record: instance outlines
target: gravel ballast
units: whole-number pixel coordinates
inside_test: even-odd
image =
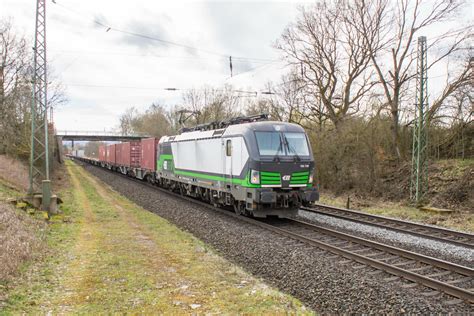
[[[430,297],[421,296],[419,291],[430,292],[426,287],[402,288],[400,280],[390,282],[383,280],[389,276],[384,273],[370,275],[371,268],[356,269],[357,263],[340,263],[343,259],[324,252],[319,249],[310,247],[226,215],[175,197],[132,181],[106,170],[87,165],[86,169],[117,191],[144,208],[170,221],[213,247],[224,257],[241,266],[247,271],[299,299],[308,306],[322,313],[369,313],[373,314],[400,313],[442,313],[453,312],[474,313],[472,306],[464,303],[452,305],[444,303],[453,298],[445,295]]]
[[[328,228],[377,241],[397,247],[452,262],[474,268],[474,250],[464,247],[427,238],[420,237],[409,234],[398,232],[392,230],[355,222],[330,216],[300,210],[299,215],[301,218]]]

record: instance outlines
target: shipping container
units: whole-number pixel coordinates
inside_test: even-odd
[[[158,138],[149,138],[147,139],[143,139],[141,142],[141,161],[140,165],[142,169],[144,169],[154,171],[156,170],[156,166],[157,148],[159,140]]]
[[[119,165],[129,167],[140,167],[141,155],[141,146],[140,142],[128,142],[124,143],[116,144],[116,163]]]
[[[108,145],[106,148],[106,162],[112,164],[116,164],[116,145],[114,144],[112,145]]]
[[[130,142],[130,166],[133,167],[139,168],[141,163],[141,142],[139,141],[137,142]]]
[[[106,161],[107,153],[106,145],[103,145],[99,146],[99,161],[104,161],[104,162]]]
[[[122,157],[122,148],[124,143],[118,143],[115,148],[116,156],[116,164],[120,166],[123,165],[124,165]]]

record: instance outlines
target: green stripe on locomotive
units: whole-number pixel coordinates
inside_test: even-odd
[[[256,188],[260,188],[261,186],[257,184],[250,183],[250,170],[246,175],[244,179],[225,177],[217,175],[211,175],[193,171],[189,171],[179,170],[174,168],[173,158],[173,154],[160,154],[157,160],[157,171],[165,171],[169,172],[173,174],[191,177],[199,179],[217,181],[226,182],[230,182],[236,185],[239,185],[243,187]],[[170,167],[165,170],[163,167],[165,162],[171,163]]]
[[[250,170],[246,175],[245,179],[226,177],[218,175],[213,175],[192,171],[179,170],[174,168],[173,158],[173,154],[161,154],[157,162],[157,171],[163,170],[164,163],[167,161],[170,165],[166,170],[166,171],[176,175],[186,176],[199,179],[206,180],[226,182],[231,182],[232,184],[239,185],[243,187],[254,188],[259,188],[263,185],[281,185],[281,174],[278,172],[272,172],[260,171],[260,184],[254,184],[250,183]],[[309,171],[297,172],[292,173],[290,183],[291,185],[300,184],[308,184],[309,187],[313,185],[308,183],[309,179]]]
[[[167,168],[168,170],[172,170],[174,169],[173,156],[172,154],[160,154],[158,159],[157,160],[157,171],[163,170],[163,166],[165,161],[171,162],[171,164],[172,168]]]

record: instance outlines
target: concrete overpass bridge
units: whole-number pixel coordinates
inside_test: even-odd
[[[95,131],[73,131],[63,130],[61,131],[57,131],[55,136],[57,152],[57,159],[61,164],[63,160],[63,150],[62,146],[64,141],[70,141],[73,149],[74,147],[74,141],[87,141],[118,142],[137,141],[146,138],[150,137],[149,135],[141,134],[125,135],[117,132]]]
[[[95,131],[70,131],[65,130],[61,131],[57,131],[56,134],[58,141],[112,141],[129,141],[140,140],[144,138],[148,138],[149,136],[144,134],[140,134],[126,135],[117,132]]]

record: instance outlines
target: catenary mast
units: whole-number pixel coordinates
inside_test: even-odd
[[[31,148],[30,157],[29,192],[31,196],[41,188],[42,194],[42,210],[49,210],[51,195],[50,171],[49,158],[48,130],[47,75],[46,35],[46,0],[37,0],[36,15],[34,53],[34,64],[32,86],[33,84],[33,92],[31,108]]]

